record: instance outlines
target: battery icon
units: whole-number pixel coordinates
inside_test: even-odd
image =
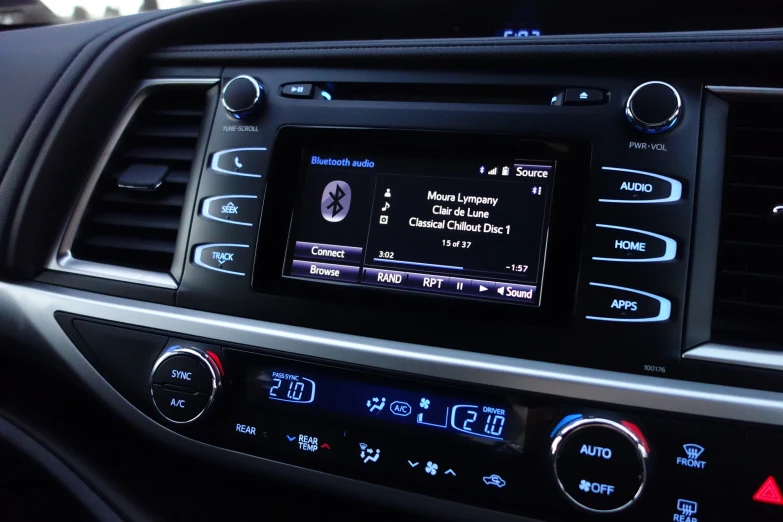
[[[502,176],[509,176],[510,172],[510,168],[508,166],[504,166],[502,169]]]

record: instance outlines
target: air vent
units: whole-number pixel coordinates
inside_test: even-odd
[[[729,114],[722,222],[713,326],[715,340],[758,345],[764,347],[783,349],[783,103],[779,98],[777,102],[732,103]]]
[[[160,85],[151,88],[133,116],[113,151],[99,179],[71,249],[72,256],[80,260],[156,272],[168,273],[171,269],[187,185],[196,153],[197,143],[206,106],[206,85]]]

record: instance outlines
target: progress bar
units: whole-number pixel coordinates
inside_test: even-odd
[[[374,258],[374,261],[378,262],[419,266],[437,268],[456,270],[464,270],[464,268],[462,267],[434,264],[415,262],[394,260],[386,259]]]

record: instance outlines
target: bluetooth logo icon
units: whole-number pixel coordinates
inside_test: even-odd
[[[346,218],[350,208],[351,198],[351,188],[346,182],[337,180],[327,184],[322,194],[321,201],[321,213],[324,219],[330,222],[339,222]]]

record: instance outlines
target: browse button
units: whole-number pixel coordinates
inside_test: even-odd
[[[590,320],[620,322],[659,322],[668,320],[671,315],[671,303],[668,299],[638,290],[617,286],[591,282],[588,302],[586,319]]]

